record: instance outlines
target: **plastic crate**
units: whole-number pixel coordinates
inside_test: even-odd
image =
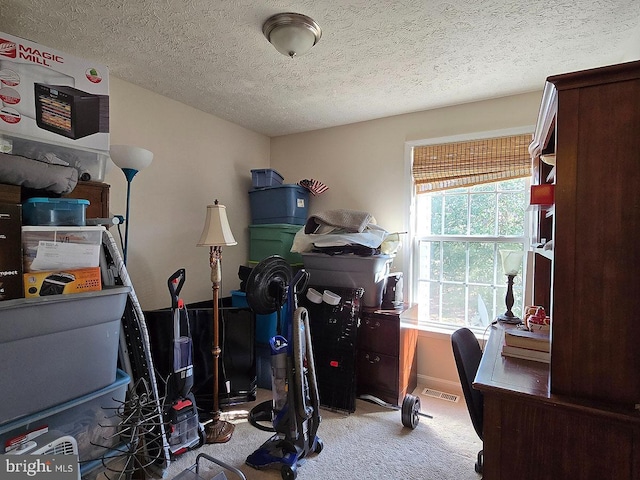
[[[86,209],[90,202],[85,199],[59,198],[52,198],[37,197],[27,199],[23,204],[23,222],[25,225],[40,226],[84,226],[86,223]]]
[[[71,400],[110,385],[115,381],[120,327],[120,322],[130,287],[112,287],[101,291],[67,295],[58,295],[42,298],[7,300],[0,303],[0,363],[4,371],[0,378],[0,389],[3,393],[3,403],[0,412],[0,425]]]
[[[3,153],[8,153],[14,155],[35,159],[39,159],[44,155],[53,154],[61,160],[67,163],[78,171],[78,180],[87,181],[103,182],[105,177],[106,169],[109,159],[108,151],[101,151],[89,150],[54,144],[50,142],[40,142],[36,141],[31,138],[23,138],[18,135],[10,135],[6,132],[0,133],[0,147],[4,148]]]
[[[252,184],[253,188],[260,188],[276,186],[283,184],[283,179],[282,175],[275,170],[271,169],[251,169],[252,177]]]
[[[249,263],[257,263],[266,258],[273,255],[280,255],[289,265],[301,266],[303,262],[300,253],[290,252],[296,233],[301,229],[301,225],[279,224],[263,224],[261,225],[249,225],[250,241]]]
[[[309,200],[309,191],[306,189],[297,185],[289,184],[283,184],[283,185],[258,189],[253,189],[249,191],[252,224],[282,224],[303,225],[306,221],[308,212]]]
[[[23,226],[22,231],[23,263],[25,273],[36,271],[55,271],[95,267],[99,267],[100,251],[102,243],[102,235],[105,229],[101,226],[80,227],[64,226]]]
[[[0,442],[4,443],[19,436],[41,427],[47,426],[50,430],[72,436],[77,441],[79,460],[85,466],[86,462],[95,461],[100,463],[100,459],[119,443],[118,432],[118,426],[120,419],[117,414],[122,408],[130,378],[124,371],[117,370],[116,379],[113,383],[105,387],[49,409],[43,410],[17,421],[0,427]],[[35,441],[39,442],[39,437],[35,437]]]
[[[362,305],[366,307],[380,308],[382,297],[393,256],[389,255],[377,255],[365,257],[352,254],[336,255],[329,255],[322,253],[302,253],[304,269],[310,273],[310,283],[317,285],[324,285],[330,287],[364,288],[364,293],[362,299]]]

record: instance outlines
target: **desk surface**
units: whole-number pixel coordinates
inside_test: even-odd
[[[492,327],[474,383],[474,387],[484,391],[497,389],[502,390],[508,390],[512,393],[517,394],[530,395],[549,398],[549,364],[546,363],[501,356],[501,350],[504,340],[504,329],[517,328],[514,326],[497,324]]]
[[[555,406],[562,406],[571,410],[589,411],[609,418],[640,423],[640,410],[624,406],[569,397],[550,393],[550,365],[546,363],[502,356],[501,349],[504,342],[504,335],[505,329],[516,328],[511,325],[496,324],[491,330],[474,383],[474,387],[486,394],[491,393],[502,395],[528,397],[533,401]]]

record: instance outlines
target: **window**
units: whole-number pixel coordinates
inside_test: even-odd
[[[483,331],[497,315],[505,312],[506,278],[503,272],[499,253],[500,249],[524,251],[529,248],[528,194],[530,171],[530,160],[527,148],[531,140],[530,134],[446,144],[414,148],[413,163],[413,177],[415,189],[413,239],[413,302],[420,304],[420,321],[425,327],[454,328],[465,326]],[[523,266],[514,283],[514,314],[521,317],[523,304]]]

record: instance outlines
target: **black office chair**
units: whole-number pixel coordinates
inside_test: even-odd
[[[470,416],[475,430],[482,441],[483,437],[483,395],[481,391],[474,389],[472,385],[478,369],[482,355],[482,351],[479,343],[473,332],[467,328],[460,328],[453,333],[451,337],[453,352],[459,376],[468,410]],[[483,450],[479,450],[474,470],[478,473],[482,473],[483,463]]]

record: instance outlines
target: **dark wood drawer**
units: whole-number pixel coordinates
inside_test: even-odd
[[[20,186],[4,184],[0,184],[0,202],[5,203],[13,204],[17,204],[21,203],[21,188]]]
[[[397,357],[390,356],[367,350],[359,350],[357,356],[357,380],[359,393],[367,393],[376,395],[376,392],[387,391],[392,392],[394,397],[393,404],[397,402],[399,364]]]
[[[89,200],[90,203],[86,211],[86,218],[105,218],[109,217],[109,193],[110,185],[100,182],[86,181],[84,182],[79,182],[71,193],[64,196],[68,198],[83,199]]]
[[[398,358],[399,353],[399,319],[395,317],[371,314],[365,314],[362,318],[360,328],[358,334],[358,344],[360,349],[367,350]]]

